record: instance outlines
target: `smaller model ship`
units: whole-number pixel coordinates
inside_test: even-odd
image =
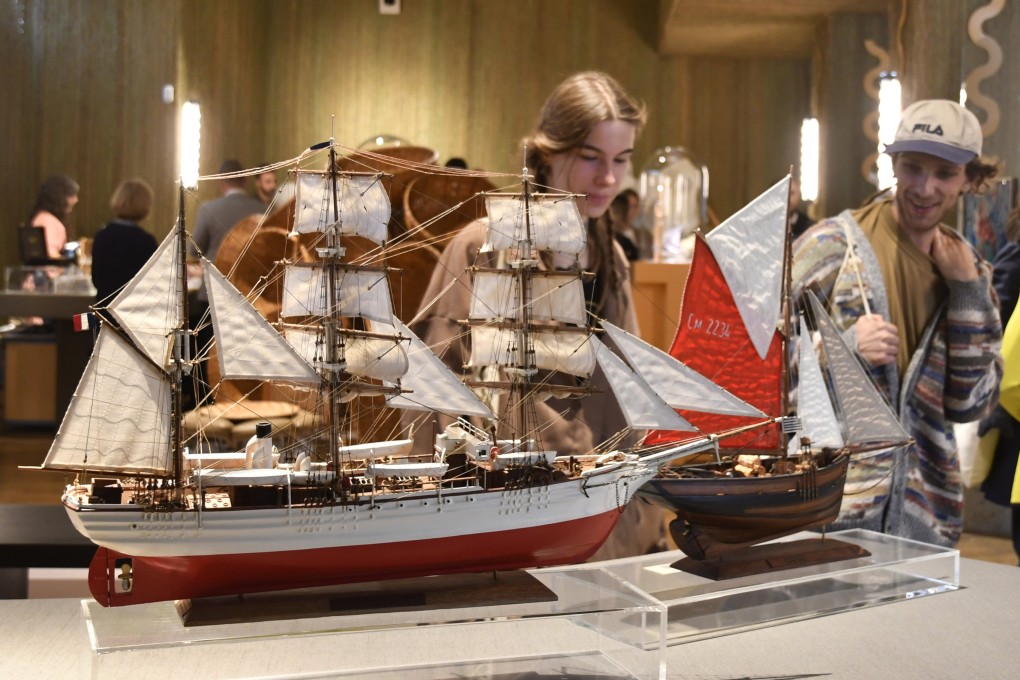
[[[806,308],[800,319],[799,372],[796,418],[780,419],[762,428],[750,428],[718,441],[716,458],[666,467],[638,493],[677,514],[670,530],[679,547],[695,561],[719,558],[759,543],[828,524],[838,517],[850,460],[868,452],[908,444],[910,439],[812,293],[808,293]],[[787,177],[704,237],[699,234],[683,300],[679,326],[670,354],[767,414],[785,415],[790,372],[787,330],[790,326],[790,241],[786,216],[789,182]],[[747,417],[705,413],[697,403],[689,403],[680,413],[705,433],[731,431],[747,422]],[[682,441],[690,435],[660,431],[649,434],[646,444]],[[820,364],[808,322],[819,338]]]

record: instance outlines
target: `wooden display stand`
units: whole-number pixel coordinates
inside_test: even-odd
[[[689,269],[688,264],[661,263],[646,261],[632,262],[633,301],[638,321],[641,339],[664,351],[668,351],[675,337],[684,287]]]
[[[438,576],[352,584],[290,591],[247,594],[242,596],[212,597],[178,601],[176,607],[184,626],[209,625],[344,615],[421,611],[557,601],[555,593],[525,570]]]
[[[673,568],[717,581],[822,564],[870,556],[870,552],[856,544],[823,537],[753,545],[713,559],[699,560],[686,557],[672,564]]]

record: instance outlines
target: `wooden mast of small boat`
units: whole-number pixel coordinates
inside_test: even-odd
[[[785,417],[788,413],[789,407],[789,395],[791,378],[790,373],[790,363],[788,355],[792,324],[791,296],[792,290],[792,225],[789,216],[789,208],[792,189],[792,166],[786,199],[783,257],[783,266],[781,290],[781,297],[783,309],[783,329],[780,334],[781,362],[781,374],[780,415]],[[781,455],[785,458],[788,448],[780,435]]]

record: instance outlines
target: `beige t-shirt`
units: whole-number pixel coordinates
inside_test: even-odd
[[[890,322],[899,329],[900,341],[897,362],[900,375],[904,374],[930,320],[948,296],[948,288],[930,255],[921,251],[912,241],[900,232],[894,217],[892,199],[868,205],[852,213],[862,230],[867,236],[876,255],[884,279],[889,305]],[[952,231],[944,225],[939,225],[940,230]]]

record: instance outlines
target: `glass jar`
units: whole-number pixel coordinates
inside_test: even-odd
[[[641,200],[638,228],[649,232],[642,241],[650,244],[651,252],[642,254],[657,262],[689,263],[692,259],[695,230],[708,226],[708,211],[707,206],[709,179],[707,167],[685,148],[677,146],[665,146],[655,151],[642,169],[639,181]]]

